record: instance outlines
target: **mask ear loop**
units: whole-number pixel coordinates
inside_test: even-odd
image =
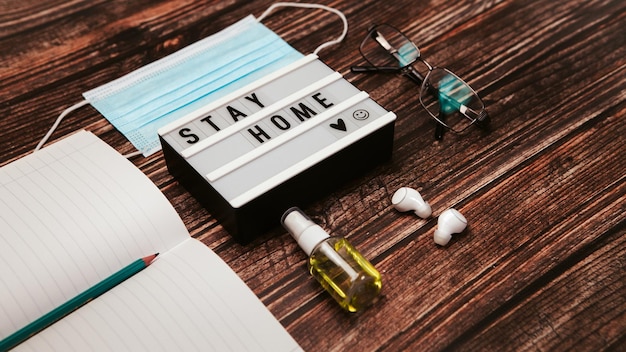
[[[49,130],[46,134],[37,145],[33,152],[39,151],[48,140],[52,134],[60,124],[65,117],[70,113],[90,103],[88,100],[83,100],[65,109],[57,118]],[[130,158],[142,154],[142,151],[136,151],[128,154],[122,155],[126,158]]]
[[[45,144],[64,118],[70,113],[90,103],[86,99],[67,108],[59,115],[57,119],[47,133],[37,145],[34,150],[34,153],[41,149],[44,144]]]
[[[282,2],[278,2],[271,5],[263,14],[259,16],[257,20],[260,22],[264,19],[275,9],[279,7],[290,7],[307,8],[311,8],[322,9],[333,13],[340,17],[343,23],[344,28],[340,36],[336,39],[324,43],[319,46],[314,50],[313,54],[317,55],[321,50],[327,47],[340,43],[345,37],[347,33],[348,29],[348,23],[345,15],[340,11],[334,8],[320,4],[304,3]]]

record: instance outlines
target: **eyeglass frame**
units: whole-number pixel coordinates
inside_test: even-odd
[[[352,66],[351,71],[357,73],[370,73],[374,72],[387,73],[398,73],[407,77],[420,86],[420,90],[419,99],[421,104],[428,113],[437,123],[437,128],[435,134],[436,139],[442,139],[444,130],[446,128],[456,133],[461,133],[470,126],[475,124],[479,127],[484,127],[489,123],[489,118],[484,103],[478,94],[470,85],[448,69],[434,66],[429,63],[422,57],[418,46],[403,33],[392,25],[386,24],[373,25],[369,27],[367,35],[362,42],[359,48],[360,55],[372,66]],[[478,100],[482,106],[479,113],[463,104],[456,110],[471,122],[460,130],[456,130],[444,122],[441,116],[436,116],[427,108],[426,104],[423,100],[423,91],[425,90],[431,93],[435,98],[439,98],[437,92],[432,91],[432,86],[426,86],[431,73],[437,69],[442,70],[449,74],[467,87]],[[363,47],[372,39],[389,54],[395,58],[401,64],[401,60],[398,56],[398,49],[395,48],[375,29],[386,26],[395,31],[403,38],[412,45],[416,52],[416,56],[412,61],[405,64],[404,66],[396,67],[377,66],[371,62],[364,53]],[[417,62],[422,62],[429,72],[423,77],[413,66]],[[473,115],[469,117],[468,112]],[[439,115],[443,115],[440,110]]]

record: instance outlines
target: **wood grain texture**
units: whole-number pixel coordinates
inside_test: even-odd
[[[537,0],[393,2],[320,0],[346,13],[351,28],[342,45],[321,51],[320,58],[397,116],[393,158],[319,199],[304,210],[332,234],[345,235],[383,273],[383,296],[375,306],[359,314],[345,314],[307,273],[304,255],[285,231],[278,227],[245,247],[234,242],[217,221],[168,174],[161,154],[130,159],[167,195],[192,234],[218,253],[247,283],[305,350],[409,350],[413,351],[460,350],[574,350],[587,351],[626,350],[626,184],[626,102],[626,3],[617,0],[565,1]],[[211,34],[249,14],[260,15],[272,1],[86,1],[26,0],[18,2],[0,1],[0,165],[29,154],[63,109],[82,99],[81,93],[121,76]],[[450,69],[466,80],[483,96],[492,120],[490,131],[471,130],[461,135],[447,133],[442,141],[434,141],[434,124],[418,102],[416,85],[401,76],[350,73],[349,66],[364,63],[357,50],[369,24],[385,22],[400,28],[418,44],[426,61]],[[339,33],[342,27],[336,16],[319,10],[285,9],[272,14],[264,23],[305,54]],[[132,152],[132,145],[89,105],[69,115],[52,137],[57,139],[80,128],[90,130],[122,153]],[[390,205],[391,194],[401,186],[416,187],[431,204],[435,216],[425,220],[396,212]],[[431,241],[439,212],[454,206],[468,218],[470,227],[442,249]]]

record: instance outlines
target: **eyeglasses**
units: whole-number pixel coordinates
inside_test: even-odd
[[[361,55],[371,66],[355,66],[351,68],[352,72],[399,73],[409,78],[420,86],[419,99],[421,104],[429,114],[437,123],[436,139],[442,139],[444,127],[458,134],[475,123],[481,127],[486,125],[488,121],[488,116],[483,102],[475,91],[465,82],[449,70],[431,65],[421,57],[418,47],[402,33],[391,25],[383,24],[372,27],[359,48]],[[425,77],[413,67],[415,63],[422,63],[427,70]]]

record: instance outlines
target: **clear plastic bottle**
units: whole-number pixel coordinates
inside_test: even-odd
[[[370,262],[366,259],[343,237],[331,237],[318,225],[313,222],[298,208],[294,207],[286,211],[281,219],[281,223],[290,233],[309,257],[308,266],[310,272],[344,309],[351,312],[356,312],[372,304],[378,298],[382,285],[381,275]]]

